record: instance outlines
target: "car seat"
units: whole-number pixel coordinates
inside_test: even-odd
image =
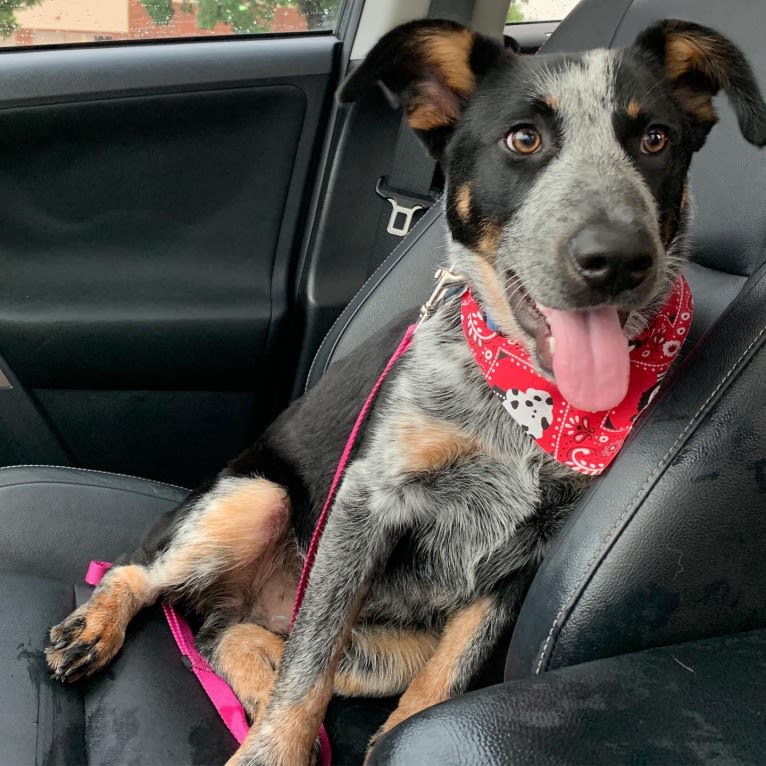
[[[582,501],[542,565],[528,593],[509,646],[504,683],[469,694],[419,714],[382,739],[372,756],[373,764],[700,762],[758,762],[766,751],[761,690],[766,682],[766,566],[766,412],[761,375],[766,373],[766,156],[742,141],[727,103],[718,103],[721,119],[691,169],[698,214],[693,229],[693,259],[685,271],[695,293],[696,313],[686,357],[665,394],[643,420],[614,464]],[[89,596],[81,577],[90,558],[109,558],[135,546],[150,521],[182,500],[185,489],[152,481],[82,469],[22,466],[0,469],[0,668],[0,764],[209,764],[223,762],[236,745],[181,659],[158,609],[145,610],[132,624],[122,651],[110,667],[87,682],[69,687],[50,681],[42,653],[48,628]],[[545,52],[625,44],[652,20],[672,16],[707,24],[736,40],[766,88],[766,53],[762,44],[762,10],[746,0],[584,0],[545,45]],[[430,291],[433,270],[442,257],[446,231],[442,209],[437,204],[381,266],[339,318],[318,351],[307,385],[398,313],[416,308]],[[391,702],[352,701],[334,704],[327,721],[339,765],[357,763],[368,736],[389,710]]]

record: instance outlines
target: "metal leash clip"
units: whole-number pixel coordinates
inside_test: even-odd
[[[433,276],[437,281],[433,291],[427,300],[421,307],[418,319],[414,330],[416,330],[428,319],[434,314],[450,290],[454,287],[465,283],[466,279],[463,275],[457,274],[449,268],[438,268]]]

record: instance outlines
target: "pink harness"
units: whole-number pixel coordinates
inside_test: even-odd
[[[229,685],[217,675],[196,647],[191,629],[187,621],[168,603],[163,603],[163,610],[172,634],[181,653],[188,663],[224,723],[237,741],[241,743],[248,734],[249,728],[245,711]],[[307,589],[311,570],[315,559],[319,543],[331,506],[364,420],[381,386],[396,362],[408,348],[417,325],[409,326],[401,342],[378,379],[358,415],[339,462],[326,500],[312,536],[298,584],[291,620],[292,631]],[[91,560],[84,581],[90,585],[97,585],[112,566],[109,562]],[[331,745],[325,728],[323,724],[319,730],[321,766],[331,766]]]

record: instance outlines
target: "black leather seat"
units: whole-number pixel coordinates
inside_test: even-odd
[[[725,102],[721,120],[694,165],[692,177],[699,211],[694,231],[694,262],[687,270],[697,303],[692,349],[671,388],[643,422],[616,463],[579,507],[533,583],[511,642],[504,685],[470,694],[415,717],[383,740],[374,755],[374,764],[669,762],[756,762],[766,748],[757,700],[766,678],[762,660],[766,625],[766,494],[766,417],[761,377],[766,371],[766,273],[764,265],[766,234],[766,158],[741,140]],[[131,627],[125,649],[106,672],[73,690],[50,682],[41,655],[47,629],[88,594],[80,579],[89,558],[108,558],[136,544],[145,525],[184,496],[182,489],[136,479],[73,469],[24,467],[0,470],[0,654],[0,764],[208,764],[222,762],[235,745],[180,659],[157,610],[147,610]],[[746,0],[585,0],[549,41],[550,50],[624,44],[653,19],[671,15],[707,23],[734,38],[747,53],[761,82],[766,84],[766,55],[761,42],[761,10]],[[398,311],[416,307],[427,293],[446,233],[440,209],[434,208],[354,299],[320,348],[308,384]],[[334,732],[363,742],[367,733],[353,705],[335,712]]]

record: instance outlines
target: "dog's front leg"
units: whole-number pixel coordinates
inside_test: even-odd
[[[528,567],[512,575],[509,581],[492,594],[481,597],[465,607],[454,612],[448,618],[434,653],[401,697],[398,706],[370,741],[365,762],[369,763],[372,750],[380,737],[415,714],[466,691],[471,680],[479,670],[505,629],[515,620],[522,601],[534,573],[534,567]]]
[[[309,761],[314,743],[332,693],[335,670],[352,625],[368,589],[370,577],[385,560],[394,544],[392,529],[370,512],[367,493],[361,490],[349,471],[333,507],[319,547],[301,610],[293,632],[287,643],[272,697],[241,747],[229,762],[228,766],[305,766]]]

